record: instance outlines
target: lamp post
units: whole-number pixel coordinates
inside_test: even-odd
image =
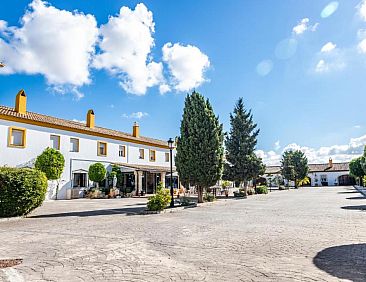
[[[173,181],[172,176],[173,178],[173,168],[172,161],[173,153],[172,155],[173,145],[174,142],[171,137],[168,141],[168,145],[170,150],[170,190],[171,200],[170,207],[173,208],[174,206],[174,196]]]

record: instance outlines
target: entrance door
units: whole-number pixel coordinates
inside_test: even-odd
[[[87,187],[87,173],[74,173],[73,176],[73,187],[76,188],[83,188]]]

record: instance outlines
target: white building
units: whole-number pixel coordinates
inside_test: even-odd
[[[308,176],[311,182],[307,186],[331,186],[354,185],[356,180],[349,174],[349,163],[333,163],[332,159],[330,158],[328,163],[322,164],[309,164],[309,171]],[[267,166],[266,169],[265,175],[264,177],[268,179],[270,177],[272,178],[277,175],[281,175],[281,166]]]
[[[0,139],[0,166],[21,167],[32,167],[37,156],[41,154],[45,148],[50,147],[59,150],[65,158],[65,168],[61,178],[58,199],[66,199],[67,189],[76,188],[82,191],[91,185],[88,179],[88,169],[91,164],[98,162],[102,163],[109,171],[114,163],[118,165],[123,173],[123,186],[136,191],[143,191],[147,193],[153,193],[158,182],[165,182],[166,175],[170,170],[170,151],[166,141],[140,136],[139,125],[134,123],[131,134],[95,126],[95,115],[92,109],[88,111],[86,124],[48,116],[27,111],[26,94],[22,89],[16,96],[15,108],[0,105],[0,135],[4,137]],[[48,198],[54,198],[55,192],[54,185],[50,185]]]

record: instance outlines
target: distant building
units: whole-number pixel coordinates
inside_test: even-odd
[[[332,159],[329,159],[329,162],[324,164],[309,164],[309,171],[308,176],[311,182],[307,186],[331,186],[354,185],[356,180],[349,174],[349,162],[339,163],[333,163]],[[266,171],[264,177],[268,179],[270,177],[281,174],[281,166],[267,166]]]
[[[67,195],[67,190],[74,188],[83,191],[91,186],[88,175],[88,169],[91,164],[98,162],[103,163],[109,171],[112,165],[118,165],[123,175],[122,185],[131,190],[143,191],[147,193],[154,193],[158,182],[164,182],[170,170],[170,151],[166,141],[141,136],[139,125],[134,123],[131,134],[96,126],[94,110],[87,111],[86,123],[77,122],[44,115],[27,111],[26,94],[22,89],[16,96],[15,108],[0,106],[0,156],[0,166],[21,167],[32,167],[36,158],[45,148],[50,147],[58,150],[65,156],[65,168],[61,177],[59,199],[65,199]],[[55,198],[54,187],[49,186],[48,198]],[[174,186],[177,186],[178,180],[174,176]]]

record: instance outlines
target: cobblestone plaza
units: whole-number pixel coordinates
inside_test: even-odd
[[[341,281],[366,281],[366,249],[365,198],[351,187],[331,187],[326,188],[303,188],[296,190],[272,192],[268,195],[258,195],[239,200],[223,200],[190,209],[156,215],[138,215],[139,211],[144,208],[145,199],[85,200],[47,202],[27,219],[0,221],[0,259],[22,258],[23,262],[16,267],[0,270],[0,281]]]

